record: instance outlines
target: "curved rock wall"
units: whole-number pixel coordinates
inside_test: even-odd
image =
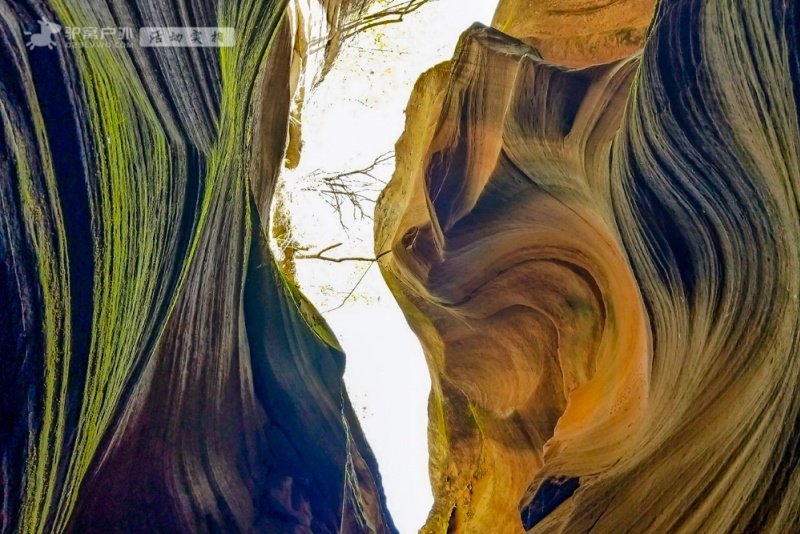
[[[513,29],[522,40],[476,24],[463,35],[453,60],[422,75],[408,103],[406,130],[397,146],[397,170],[376,207],[376,251],[392,250],[380,259],[382,271],[424,348],[432,376],[429,435],[435,503],[423,532],[790,532],[797,523],[800,497],[796,483],[800,430],[798,269],[800,265],[798,201],[800,72],[800,7],[794,2],[661,0],[641,51],[635,54],[592,37],[604,25],[589,14],[628,8],[632,27],[643,27],[649,3],[615,2],[591,12],[555,12],[548,2],[535,3],[551,18],[524,24],[512,13],[526,3],[501,3],[494,26]],[[554,36],[569,35],[598,49],[583,55],[581,46],[561,48]]]

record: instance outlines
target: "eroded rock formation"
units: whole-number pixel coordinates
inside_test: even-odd
[[[341,383],[345,357],[319,315],[275,265],[266,239],[271,199],[284,154],[293,99],[296,117],[315,52],[330,62],[338,46],[338,27],[360,11],[364,1],[208,1],[13,1],[0,3],[0,393],[0,531],[5,532],[393,532],[372,453],[365,441]],[[234,27],[237,46],[144,48],[137,44],[139,27],[219,27]],[[297,160],[298,130],[293,127],[288,159]]]
[[[410,99],[406,132],[398,144],[396,174],[377,206],[376,247],[384,274],[425,349],[433,384],[430,400],[431,475],[436,499],[424,532],[792,532],[800,520],[800,360],[799,353],[800,187],[800,4],[791,0],[661,0],[578,1],[502,0],[491,29],[476,25],[463,34],[454,59],[423,74]],[[361,1],[321,0],[211,2],[12,0],[0,3],[0,479],[2,532],[393,532],[375,463],[342,387],[343,354],[321,317],[274,263],[266,238],[277,172],[300,157],[299,118],[306,90],[337,54],[341,27],[364,6]],[[239,46],[228,48],[109,46],[88,41],[118,38],[120,28],[233,26]],[[79,40],[74,28],[113,30]]]
[[[567,66],[578,67],[604,63],[623,58],[641,50],[653,12],[655,0],[500,0],[491,25],[509,36],[516,37],[531,45],[548,61]]]
[[[652,2],[501,2],[492,29],[475,25],[462,36],[453,60],[428,71],[418,81],[408,105],[406,131],[397,146],[397,170],[376,208],[375,246],[384,275],[424,347],[433,382],[429,406],[430,471],[436,501],[423,532],[791,532],[799,522],[800,370],[798,293],[800,289],[800,128],[800,3],[787,1],[661,0],[646,33]],[[617,38],[623,30],[636,38]]]

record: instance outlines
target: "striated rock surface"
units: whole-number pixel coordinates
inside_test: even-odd
[[[655,0],[500,0],[491,25],[510,36],[516,37],[535,47],[545,60],[563,65],[578,67],[609,62],[622,58],[639,51],[644,43],[647,29],[652,18]]]
[[[429,412],[430,470],[435,502],[423,533],[545,532],[792,532],[800,520],[800,400],[799,377],[800,189],[800,3],[784,1],[661,0],[640,53],[597,37],[620,27],[644,29],[648,2],[569,2],[529,2],[501,2],[493,25],[519,38],[476,24],[463,35],[453,59],[422,75],[408,103],[406,130],[397,145],[397,170],[376,207],[375,249],[384,275],[424,348],[432,378]],[[589,49],[560,42],[583,35]]]
[[[0,532],[195,532],[394,533],[385,505],[375,461],[359,427],[342,384],[344,355],[319,314],[277,267],[267,245],[269,210],[277,174],[284,158],[290,113],[297,115],[316,52],[331,62],[337,48],[337,27],[361,10],[363,2],[333,0],[188,2],[142,1],[13,1],[0,3],[0,438]],[[146,27],[234,27],[237,45],[229,48],[106,46],[74,28],[112,28],[102,39],[119,40],[121,29]],[[41,22],[49,28],[55,47],[30,45]],[[295,128],[288,158],[296,161],[299,144]]]

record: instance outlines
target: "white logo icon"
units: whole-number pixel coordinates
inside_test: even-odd
[[[40,28],[39,33],[23,32],[31,37],[30,38],[26,45],[32,50],[37,47],[48,47],[46,48],[51,49],[57,44],[53,36],[61,31],[61,26],[46,19],[42,19],[38,21]]]

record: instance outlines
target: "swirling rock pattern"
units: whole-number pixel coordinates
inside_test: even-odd
[[[790,1],[661,0],[639,52],[601,49],[602,20],[580,30],[574,13],[551,14],[546,36],[537,35],[536,22],[512,36],[476,24],[463,35],[453,60],[422,75],[408,104],[406,130],[397,146],[397,170],[376,207],[376,251],[392,250],[380,258],[382,271],[425,350],[432,377],[429,436],[435,503],[423,532],[792,532],[800,520],[800,395],[799,306],[800,273],[800,118],[800,4]],[[547,35],[567,35],[575,45],[561,55]],[[494,21],[510,20],[514,2],[502,2]],[[645,13],[653,4],[605,1],[605,9],[638,5]]]
[[[492,26],[533,46],[546,60],[560,64],[577,67],[608,62],[619,59],[641,50],[648,26],[652,18],[655,2],[651,0],[500,0],[492,22]]]
[[[301,101],[311,41],[323,36],[321,51],[329,62],[337,49],[337,27],[361,9],[363,2],[331,1],[61,1],[13,1],[0,3],[0,349],[0,468],[1,532],[393,532],[373,458],[341,384],[345,357],[321,317],[276,267],[266,242],[270,203],[285,150],[292,100]],[[137,28],[145,26],[235,27],[238,45],[228,48],[69,47],[61,34],[54,48],[25,46],[41,19],[69,28]]]

